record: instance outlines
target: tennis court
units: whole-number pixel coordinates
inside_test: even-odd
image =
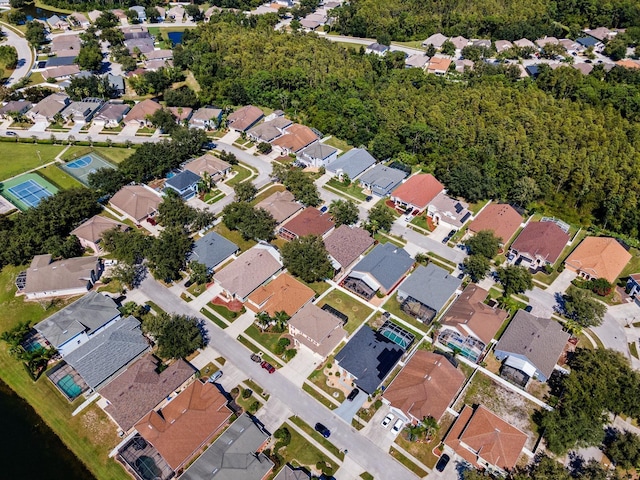
[[[105,168],[114,169],[115,167],[109,162],[93,152],[91,152],[80,157],[61,166],[62,169],[85,185],[88,185],[88,176],[100,169]]]
[[[51,196],[59,191],[56,187],[42,177],[34,173],[29,173],[12,179],[2,184],[2,195],[22,211],[37,206],[43,199]]]

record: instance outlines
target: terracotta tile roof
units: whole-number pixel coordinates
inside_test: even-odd
[[[309,235],[315,235],[322,236],[334,228],[335,224],[328,214],[322,214],[317,208],[309,207],[304,210],[296,216],[284,224],[281,228],[298,237],[301,237]]]
[[[138,222],[157,211],[159,205],[162,201],[162,197],[149,188],[141,185],[130,185],[122,188],[110,199],[110,204],[125,213]]]
[[[469,232],[476,233],[483,230],[490,230],[494,232],[495,236],[502,239],[502,243],[506,244],[519,228],[522,222],[522,217],[514,208],[507,204],[502,204],[492,203],[485,207],[476,217],[469,226]]]
[[[286,190],[281,192],[276,192],[260,202],[256,206],[256,208],[261,208],[269,212],[273,217],[277,223],[281,223],[303,208],[303,205],[295,201],[295,199],[292,193]]]
[[[631,255],[616,239],[608,237],[586,237],[570,255],[565,262],[566,266],[573,270],[586,273],[593,278],[604,278],[613,284],[626,265],[631,259]]]
[[[359,227],[352,227],[345,225],[341,225],[325,239],[325,246],[329,254],[344,268],[348,267],[373,245],[374,240],[367,231]]]
[[[526,256],[531,259],[541,258],[550,263],[553,264],[559,257],[570,238],[568,234],[562,230],[559,226],[552,222],[530,222],[522,231],[510,247],[519,253]]]
[[[411,177],[393,191],[391,196],[392,198],[414,206],[421,210],[425,209],[432,200],[440,193],[444,190],[444,186],[431,174],[418,174]]]
[[[624,59],[619,61],[615,63],[619,66],[631,69],[640,69],[640,63],[636,61],[629,59]]]
[[[290,332],[294,329],[299,333],[292,334],[295,339],[323,357],[329,355],[346,336],[347,332],[342,327],[342,321],[333,315],[312,303],[308,303],[301,309],[289,320]]]
[[[384,396],[392,405],[419,421],[430,416],[437,420],[442,417],[464,383],[466,378],[462,371],[453,366],[444,356],[423,350],[417,350],[406,365],[385,391]]]
[[[430,60],[427,66],[427,71],[430,72],[442,71],[446,72],[449,68],[451,64],[452,60],[448,58],[437,57],[433,56]]]
[[[269,283],[258,288],[247,298],[249,302],[248,306],[257,312],[263,311],[272,316],[277,312],[284,311],[291,316],[295,314],[298,310],[314,298],[315,292],[310,288],[286,273],[283,273],[274,280]]]
[[[285,134],[273,141],[272,145],[281,147],[291,152],[298,152],[312,143],[318,140],[318,136],[308,127],[300,124],[294,124],[286,129]]]
[[[228,115],[227,120],[229,126],[236,130],[245,131],[253,125],[265,115],[259,108],[251,105],[247,105]]]
[[[227,401],[214,384],[197,381],[190,385],[163,408],[160,412],[152,411],[146,415],[135,425],[135,429],[149,442],[153,445],[167,462],[173,470],[177,470],[192,458],[209,439],[226,424],[232,412],[226,407]]]
[[[453,327],[465,336],[471,335],[478,338],[487,345],[492,340],[509,313],[499,308],[492,308],[483,303],[489,292],[474,284],[469,284],[445,313],[440,321],[442,325]]]
[[[147,116],[151,115],[163,107],[155,101],[147,99],[136,104],[128,113],[124,119],[125,122],[136,121],[142,121],[146,120]]]
[[[507,470],[514,469],[528,438],[526,434],[503,420],[481,405],[474,410],[470,407],[465,405],[460,415],[447,435],[444,441],[446,445],[453,449],[457,454],[477,467],[484,468],[478,461],[478,456],[492,465]]]
[[[97,215],[84,222],[70,233],[81,239],[84,239],[93,243],[94,243],[102,239],[102,234],[106,231],[117,227],[121,230],[125,230],[129,228],[128,226],[104,216]]]
[[[101,390],[100,394],[110,403],[104,409],[125,432],[132,428],[135,423],[194,375],[195,371],[188,363],[181,359],[175,362],[159,374],[157,370],[157,360],[149,353],[130,366],[126,370]]]

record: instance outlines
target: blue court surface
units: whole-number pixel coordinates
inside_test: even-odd
[[[8,188],[8,191],[23,203],[30,207],[34,207],[38,205],[42,199],[54,195],[47,188],[42,186],[32,179],[29,179],[13,187]]]
[[[88,185],[88,179],[89,175],[101,169],[106,168],[112,169],[116,167],[92,151],[91,153],[86,154],[61,166],[62,169],[85,185]]]

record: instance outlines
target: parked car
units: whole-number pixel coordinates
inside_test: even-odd
[[[258,355],[254,353],[250,356],[251,360],[257,363],[261,363],[262,362],[262,358]]]
[[[347,398],[347,400],[352,401],[356,398],[359,392],[359,390],[358,388],[354,388],[349,394]]]
[[[223,372],[222,370],[218,370],[218,371],[214,373],[210,376],[208,381],[209,383],[213,383],[223,376]]]
[[[321,434],[326,438],[329,438],[330,434],[330,430],[327,427],[320,423],[316,423],[315,428],[315,430],[319,432]]]
[[[402,419],[398,419],[394,424],[391,430],[392,434],[395,435],[396,435],[401,431],[404,424],[404,422]]]
[[[325,205],[320,208],[320,212],[323,213],[327,212],[328,208],[328,207],[329,206]]]
[[[443,472],[443,471],[447,465],[450,460],[450,456],[446,454],[442,454],[435,467],[438,472]]]
[[[274,373],[276,369],[269,363],[265,361],[264,360],[261,364],[262,368],[266,369],[270,374]]]
[[[366,197],[365,200],[367,202],[371,201],[373,198],[374,197],[370,195]]]
[[[389,413],[390,414],[387,414],[381,423],[381,425],[385,428],[387,428],[394,418],[395,418],[393,414]]]
[[[6,134],[8,136],[17,136],[17,133],[12,131],[7,131]]]

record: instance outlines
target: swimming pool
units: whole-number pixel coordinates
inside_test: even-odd
[[[79,396],[82,392],[82,388],[76,384],[73,378],[69,373],[63,377],[57,382],[58,387],[66,394],[68,398],[72,400]]]

